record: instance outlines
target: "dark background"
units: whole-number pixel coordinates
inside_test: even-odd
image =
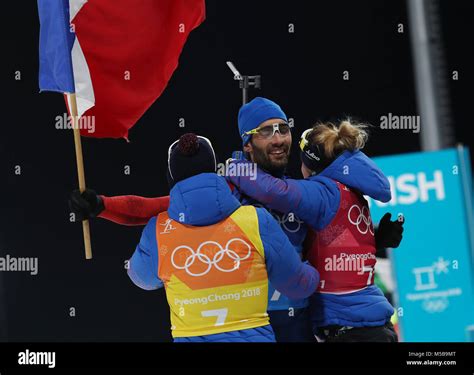
[[[192,33],[182,53],[179,66],[164,93],[129,133],[130,142],[82,138],[88,186],[105,195],[132,194],[156,196],[168,194],[165,175],[166,153],[169,144],[186,131],[194,131],[210,138],[222,161],[241,145],[236,122],[242,95],[224,61],[232,59],[242,74],[262,74],[263,89],[253,93],[275,99],[295,122],[294,146],[301,132],[317,120],[332,120],[348,116],[374,124],[372,138],[365,150],[371,156],[419,151],[419,136],[408,130],[379,130],[380,116],[388,114],[417,115],[406,3],[400,0],[346,0],[307,1],[243,0],[239,1],[207,0],[207,20]],[[62,95],[52,93],[38,94],[38,21],[35,1],[7,2],[3,6],[1,74],[2,112],[0,143],[1,204],[0,209],[0,256],[39,257],[39,274],[33,277],[24,272],[1,272],[3,300],[0,295],[0,316],[6,317],[2,340],[19,341],[170,341],[168,309],[163,290],[147,292],[134,286],[125,274],[124,261],[130,257],[140,237],[141,227],[123,227],[98,219],[91,222],[93,260],[85,261],[81,225],[69,222],[68,195],[77,185],[77,179],[72,131],[54,129],[55,117],[66,112]],[[455,141],[473,146],[471,126],[473,47],[472,18],[474,3],[469,1],[441,0],[441,24],[446,55],[446,76],[448,80]],[[296,152],[291,160],[289,174],[300,178]],[[459,70],[460,81],[449,80],[452,70]],[[350,71],[350,81],[342,80],[343,70]],[[186,119],[185,129],[178,127],[180,117]],[[288,33],[288,23],[294,23],[295,33]],[[397,33],[398,23],[404,23],[404,33]],[[16,82],[14,75],[19,69],[23,78]],[[124,175],[125,165],[130,165],[131,175]],[[70,307],[75,307],[76,317],[69,317]],[[21,166],[21,176],[14,173],[15,165]]]

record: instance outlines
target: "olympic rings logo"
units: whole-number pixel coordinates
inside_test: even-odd
[[[283,227],[287,232],[294,233],[298,232],[301,228],[301,223],[302,225],[303,221],[299,219],[296,215],[290,216],[292,214],[288,214],[280,216],[275,213],[276,212],[271,212],[272,216],[278,221],[279,225]],[[292,223],[296,223],[293,228],[289,224],[294,224]],[[290,217],[292,218],[290,221]]]
[[[267,210],[274,218],[283,229],[290,233],[296,233],[300,230],[302,225],[304,222],[295,215],[291,213],[285,214],[280,214],[275,211],[271,209],[267,208],[260,204],[254,204],[255,208],[256,207],[266,208]]]
[[[356,204],[352,205],[348,212],[348,218],[351,223],[356,226],[358,230],[361,234],[366,234],[369,230],[372,235],[374,235],[372,226],[372,222],[369,210],[367,206],[363,206],[362,209]],[[354,209],[359,212],[357,214],[357,219],[354,221],[351,216],[351,214]]]
[[[209,241],[203,242],[195,252],[191,247],[184,245],[179,246],[174,249],[171,255],[171,263],[176,269],[185,270],[188,275],[196,277],[205,275],[210,272],[213,265],[219,271],[228,273],[237,270],[240,266],[241,261],[248,259],[251,255],[251,246],[243,240],[239,238],[234,238],[229,240],[224,248],[218,243],[214,241]],[[230,249],[229,246],[234,242],[241,242],[247,247],[248,251],[244,257],[240,257],[236,251]],[[212,258],[209,256],[201,252],[204,246],[209,245],[210,244],[217,246],[220,250],[216,252]],[[233,260],[234,264],[232,268],[228,269],[222,267],[218,264],[224,257],[226,256]],[[175,257],[178,252],[182,253],[184,251],[189,253],[183,265],[178,265],[175,260]],[[191,271],[190,267],[195,264],[196,260],[207,266],[202,272],[195,272]]]

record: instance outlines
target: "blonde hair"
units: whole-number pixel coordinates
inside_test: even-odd
[[[313,129],[308,136],[309,144],[319,144],[323,145],[326,157],[331,158],[346,150],[354,151],[354,150],[363,148],[368,139],[368,133],[367,129],[370,125],[359,123],[351,123],[350,119],[341,121],[338,126],[330,122],[326,123],[318,123],[312,127]]]

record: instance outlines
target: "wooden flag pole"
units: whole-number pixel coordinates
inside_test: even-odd
[[[83,192],[86,188],[84,168],[81,140],[80,130],[78,124],[78,115],[76,95],[75,93],[70,93],[72,94],[68,94],[70,101],[70,108],[71,114],[73,121],[73,127],[75,148],[76,160],[78,174],[79,188],[80,192]],[[82,220],[85,254],[86,259],[92,259],[92,251],[91,246],[90,233],[89,220]]]

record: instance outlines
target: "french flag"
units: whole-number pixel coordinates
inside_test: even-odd
[[[90,133],[85,129],[81,129],[81,135],[99,138],[127,138],[129,130],[162,93],[178,64],[180,54],[190,32],[205,20],[205,0],[38,0],[40,23],[40,59],[39,82],[40,90],[76,94],[78,116],[95,118],[95,133]],[[65,95],[67,103],[69,96]]]

